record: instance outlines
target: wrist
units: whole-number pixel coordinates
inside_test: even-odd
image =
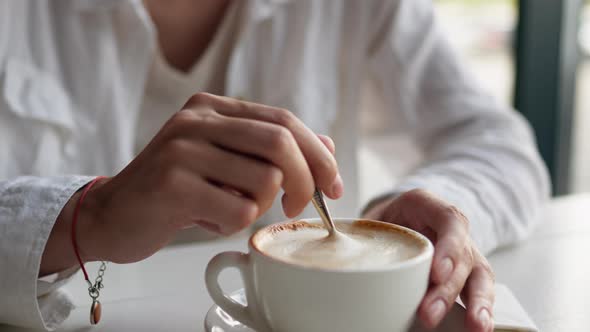
[[[88,192],[81,204],[78,213],[78,222],[76,226],[76,237],[78,246],[78,250],[83,261],[84,262],[108,260],[108,256],[107,251],[108,243],[104,241],[103,230],[105,208],[108,196],[104,192],[103,186],[109,181],[108,177],[97,181]],[[82,190],[75,195],[76,204],[80,198]],[[73,213],[69,216],[73,216]]]
[[[82,194],[83,189],[80,189],[70,197],[60,212],[53,226],[44,248],[39,269],[39,276],[43,276],[68,269],[79,264],[78,263],[72,243],[72,223],[76,207]],[[89,261],[103,259],[103,252],[99,246],[102,241],[97,240],[94,229],[94,225],[100,222],[101,202],[100,196],[94,194],[86,197],[79,211],[78,222],[76,226],[76,237],[78,244],[81,257],[84,261]],[[101,180],[94,185],[98,186],[107,181]]]
[[[398,193],[388,194],[382,195],[370,201],[362,211],[361,216],[368,219],[378,220],[382,219],[382,216],[387,207],[398,197]]]

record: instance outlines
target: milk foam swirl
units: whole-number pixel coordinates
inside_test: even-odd
[[[294,230],[288,229],[277,232],[260,243],[260,249],[268,255],[287,262],[304,266],[328,269],[366,270],[386,267],[418,255],[421,251],[422,246],[413,237],[394,230],[388,230],[384,228],[373,228],[355,224],[337,223],[337,228],[345,235],[341,237],[329,237],[326,229],[315,227],[305,227]]]

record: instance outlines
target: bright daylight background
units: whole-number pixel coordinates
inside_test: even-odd
[[[483,86],[496,96],[506,102],[512,104],[514,81],[514,65],[512,53],[512,43],[517,21],[517,0],[434,0],[442,22],[448,32],[452,42],[471,67]],[[572,171],[571,188],[573,192],[590,192],[590,26],[590,1],[586,0],[584,7],[580,14],[580,28],[578,34],[578,44],[580,51],[580,61],[577,78],[576,106],[573,123],[571,173]]]
[[[504,102],[512,106],[515,76],[513,49],[518,13],[518,0],[434,0],[438,15],[450,41],[478,79],[481,85],[492,94]],[[585,0],[585,5],[580,14],[580,29],[577,37],[580,51],[580,61],[577,80],[576,107],[573,121],[571,173],[571,188],[573,192],[590,192],[590,0]],[[397,138],[393,144],[391,137],[379,136],[379,116],[364,116],[363,122],[366,132],[365,148],[361,152],[360,164],[363,176],[361,194],[363,198],[371,197],[376,192],[390,188],[395,180],[386,169],[394,169],[398,176],[408,171],[421,158],[412,151],[411,142],[404,138]],[[370,89],[363,108],[371,110],[379,107],[372,104]],[[384,163],[375,162],[380,158]],[[406,161],[400,166],[399,160]]]

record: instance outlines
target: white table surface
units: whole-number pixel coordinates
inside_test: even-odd
[[[246,250],[246,235],[240,235],[232,238],[211,242],[170,247],[140,263],[129,265],[109,265],[105,277],[105,288],[101,294],[103,306],[103,321],[97,326],[88,329],[89,300],[82,277],[79,273],[66,287],[72,294],[77,307],[61,331],[75,332],[92,331],[203,331],[203,319],[212,302],[206,291],[204,283],[204,272],[207,261],[218,252],[230,250]],[[557,199],[551,203],[542,222],[527,241],[513,247],[502,249],[490,256],[498,281],[507,284],[541,331],[590,331],[590,194]],[[237,271],[226,271],[222,276],[222,283],[230,291],[240,287]],[[0,327],[0,332],[15,332],[24,330],[8,327]],[[96,265],[91,265],[91,275],[95,275]]]

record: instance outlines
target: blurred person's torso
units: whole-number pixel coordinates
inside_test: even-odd
[[[360,133],[357,108],[367,49],[372,7],[356,1],[320,1],[256,0],[233,3],[213,39],[194,67],[187,73],[179,73],[165,63],[158,48],[155,27],[141,1],[64,0],[47,2],[29,1],[10,1],[10,15],[0,14],[0,66],[2,75],[0,83],[0,179],[26,175],[46,176],[64,174],[114,175],[133,159],[169,116],[177,111],[193,92],[207,91],[289,109],[314,131],[332,136],[337,146],[337,157],[346,188],[344,197],[331,205],[335,215],[350,217],[359,213],[357,150]],[[284,218],[279,205],[275,204],[266,219],[276,221]],[[304,215],[315,216],[309,207]]]

